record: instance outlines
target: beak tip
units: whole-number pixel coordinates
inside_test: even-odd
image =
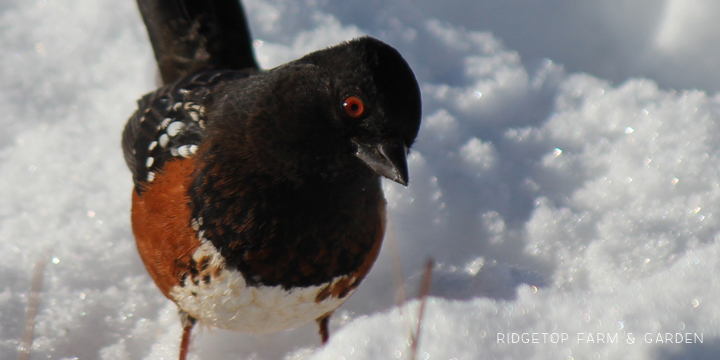
[[[379,175],[400,184],[404,186],[408,186],[409,174],[407,160],[407,147],[401,139],[392,139],[379,142],[374,142],[366,143],[353,138],[353,142],[357,147],[357,151],[355,155],[374,171]]]
[[[408,186],[408,182],[406,180],[398,178],[399,179],[395,179],[394,181],[406,187]]]
[[[398,172],[397,172],[393,178],[391,178],[391,180],[402,185],[406,187],[408,186],[409,179],[407,174],[402,174]]]

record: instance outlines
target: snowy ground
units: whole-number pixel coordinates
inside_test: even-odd
[[[411,187],[385,184],[407,290],[414,295],[427,255],[438,261],[424,321],[420,353],[422,359],[716,359],[720,353],[720,232],[720,41],[719,4],[711,0],[615,1],[450,1],[412,1],[246,0],[260,64],[268,68],[315,50],[365,33],[396,46],[414,68],[422,87],[424,106],[423,126],[411,159]],[[121,158],[120,133],[139,96],[154,88],[155,63],[133,0],[1,0],[0,5],[0,109],[0,315],[0,359],[14,359],[19,344],[34,262],[49,251],[32,359],[175,359],[181,330],[174,305],[162,296],[145,272],[136,251],[129,224],[130,174]],[[332,319],[329,345],[321,349],[314,324],[272,335],[252,335],[206,329],[196,332],[191,359],[407,359],[410,324],[414,324],[418,302],[399,309],[394,304],[397,257],[388,241],[370,277]],[[673,344],[682,339],[696,343]]]

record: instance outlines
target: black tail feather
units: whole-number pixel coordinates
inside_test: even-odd
[[[240,70],[250,68],[259,69],[254,56],[251,36],[244,12],[239,0],[137,0],[139,8],[145,22],[164,84],[168,84],[186,76],[202,70]]]

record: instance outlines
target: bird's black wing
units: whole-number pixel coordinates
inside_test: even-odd
[[[206,117],[206,108],[210,100],[212,89],[220,83],[234,79],[246,78],[257,71],[252,70],[238,71],[227,70],[202,72],[182,79],[175,83],[167,85],[142,97],[138,102],[138,109],[129,119],[123,132],[122,142],[125,161],[132,172],[136,191],[141,194],[143,183],[152,182],[156,173],[162,170],[164,164],[173,157],[187,158],[193,155],[203,139]]]
[[[181,78],[201,71],[212,70],[230,70],[259,69],[254,56],[249,27],[239,0],[137,0],[140,11],[145,22],[164,84],[170,84]]]

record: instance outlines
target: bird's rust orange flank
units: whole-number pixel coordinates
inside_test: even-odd
[[[164,166],[164,170],[156,175],[152,186],[147,188],[142,197],[133,191],[132,206],[132,223],[139,253],[149,273],[164,295],[170,298],[170,290],[178,284],[183,275],[188,272],[192,254],[201,245],[194,230],[188,226],[190,222],[190,211],[187,190],[190,184],[194,161],[190,159],[170,161]]]

